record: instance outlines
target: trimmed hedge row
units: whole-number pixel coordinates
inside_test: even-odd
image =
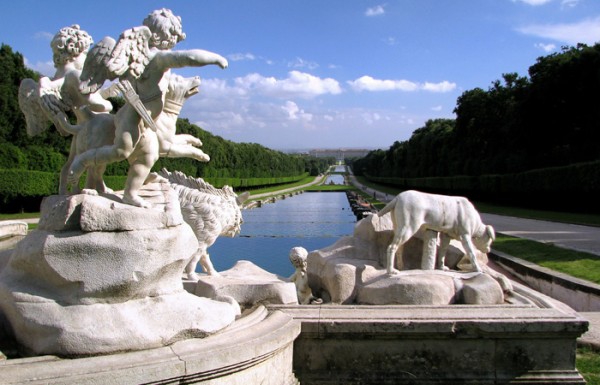
[[[309,173],[305,173],[296,176],[282,177],[258,178],[229,178],[207,177],[203,179],[209,183],[216,187],[220,188],[226,185],[236,188],[255,188],[274,185],[293,183],[308,177]]]
[[[0,169],[0,212],[7,213],[25,211],[32,212],[39,211],[41,200],[46,196],[58,193],[59,181],[59,173],[12,169],[6,170]],[[251,188],[295,182],[307,178],[308,172],[297,176],[270,178],[249,178],[245,179],[235,178],[205,178],[206,181],[219,188],[225,185],[240,189]],[[107,186],[116,191],[122,190],[125,186],[126,176],[103,176]],[[83,187],[85,178],[81,178],[81,183]]]
[[[600,161],[595,161],[565,166],[532,170],[520,173],[497,175],[465,176],[418,178],[399,178],[364,176],[373,182],[390,185],[403,189],[415,189],[435,193],[467,196],[471,199],[506,204],[556,210],[571,210],[600,213],[600,206],[597,202],[600,195]]]

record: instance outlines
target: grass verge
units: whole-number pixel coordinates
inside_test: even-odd
[[[577,278],[600,284],[600,258],[592,254],[566,249],[549,244],[540,243],[535,241],[509,236],[502,234],[498,234],[491,248],[556,271],[564,273]]]
[[[576,366],[581,375],[583,376],[586,381],[588,385],[600,385],[600,354],[588,348],[578,348],[577,351],[576,362]]]

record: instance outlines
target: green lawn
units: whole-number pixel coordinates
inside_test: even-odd
[[[508,236],[503,234],[497,234],[497,238],[492,245],[493,249],[497,250],[528,261],[544,267],[595,283],[600,284],[600,257],[587,253],[562,248],[549,244],[545,244],[520,238]]]
[[[577,351],[576,366],[579,371],[587,382],[587,385],[600,385],[600,354],[587,348],[578,348]]]

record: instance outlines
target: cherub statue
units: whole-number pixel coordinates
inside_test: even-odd
[[[80,83],[79,78],[90,47],[93,43],[92,37],[77,24],[60,29],[53,38],[50,44],[53,52],[53,60],[56,71],[52,78],[42,77],[38,83],[32,79],[24,79],[21,83],[19,91],[19,105],[25,116],[28,136],[35,136],[46,130],[49,126],[48,122],[52,121],[61,135],[69,135],[56,121],[60,118],[66,118],[65,112],[70,110],[74,112],[78,124],[82,124],[89,119],[90,115],[84,108],[95,113],[107,113],[113,109],[111,103],[104,98],[104,90],[85,94],[81,93],[79,89]],[[60,176],[59,194],[67,194],[67,177],[75,153],[74,149],[76,138],[74,137],[71,144],[71,149],[68,160],[62,168]],[[73,190],[78,192],[78,186],[74,186]],[[86,186],[91,183],[89,176]]]
[[[138,193],[159,155],[156,120],[163,110],[168,77],[171,68],[215,64],[225,69],[228,65],[227,60],[218,54],[202,50],[173,51],[172,48],[186,37],[182,30],[181,19],[167,9],[153,11],[144,21],[143,25],[123,32],[117,42],[107,36],[91,50],[80,78],[80,90],[85,94],[93,93],[100,89],[106,80],[118,79],[118,85],[122,91],[127,102],[117,113],[115,119],[116,134],[114,144],[87,151],[75,157],[69,175],[69,182],[73,183],[77,181],[86,168],[94,164],[107,164],[127,159],[130,165],[123,197],[123,202],[141,207],[150,207],[150,204],[141,198]]]
[[[295,283],[299,304],[322,304],[322,299],[314,296],[308,284],[307,270],[307,257],[308,253],[306,249],[302,247],[295,247],[290,250],[289,258],[296,271],[289,279],[289,281]]]

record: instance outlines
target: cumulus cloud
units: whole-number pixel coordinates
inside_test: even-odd
[[[366,75],[352,81],[348,81],[348,83],[354,90],[359,92],[364,91],[370,91],[374,92],[379,91],[391,91],[396,90],[409,92],[421,90],[433,92],[448,92],[454,90],[457,84],[446,81],[435,83],[426,82],[422,84],[406,80],[387,80],[377,79]]]
[[[248,92],[255,92],[267,96],[285,98],[297,97],[304,98],[311,98],[327,94],[340,94],[342,90],[338,82],[331,78],[320,78],[310,74],[298,71],[290,71],[286,79],[277,79],[274,77],[265,77],[256,73],[251,74],[235,79],[235,86]]]
[[[378,16],[385,14],[385,12],[384,5],[376,5],[378,6],[368,8],[365,12],[365,15],[369,17]]]
[[[393,90],[412,91],[416,91],[418,88],[418,84],[407,80],[386,80],[376,79],[370,76],[366,75],[352,81],[348,81],[348,83],[354,90],[359,91],[388,91]]]
[[[443,93],[453,91],[456,87],[456,83],[454,83],[446,81],[441,81],[443,82],[437,83],[425,82],[421,87],[422,89],[426,91]]]
[[[539,24],[531,25],[519,28],[518,31],[524,34],[545,38],[573,45],[580,43],[591,45],[600,40],[600,15],[599,17],[586,19],[576,23],[564,24]]]
[[[281,107],[287,114],[289,120],[296,120],[311,121],[313,118],[313,114],[307,113],[302,109],[300,109],[296,103],[292,101],[286,101],[286,103]]]

